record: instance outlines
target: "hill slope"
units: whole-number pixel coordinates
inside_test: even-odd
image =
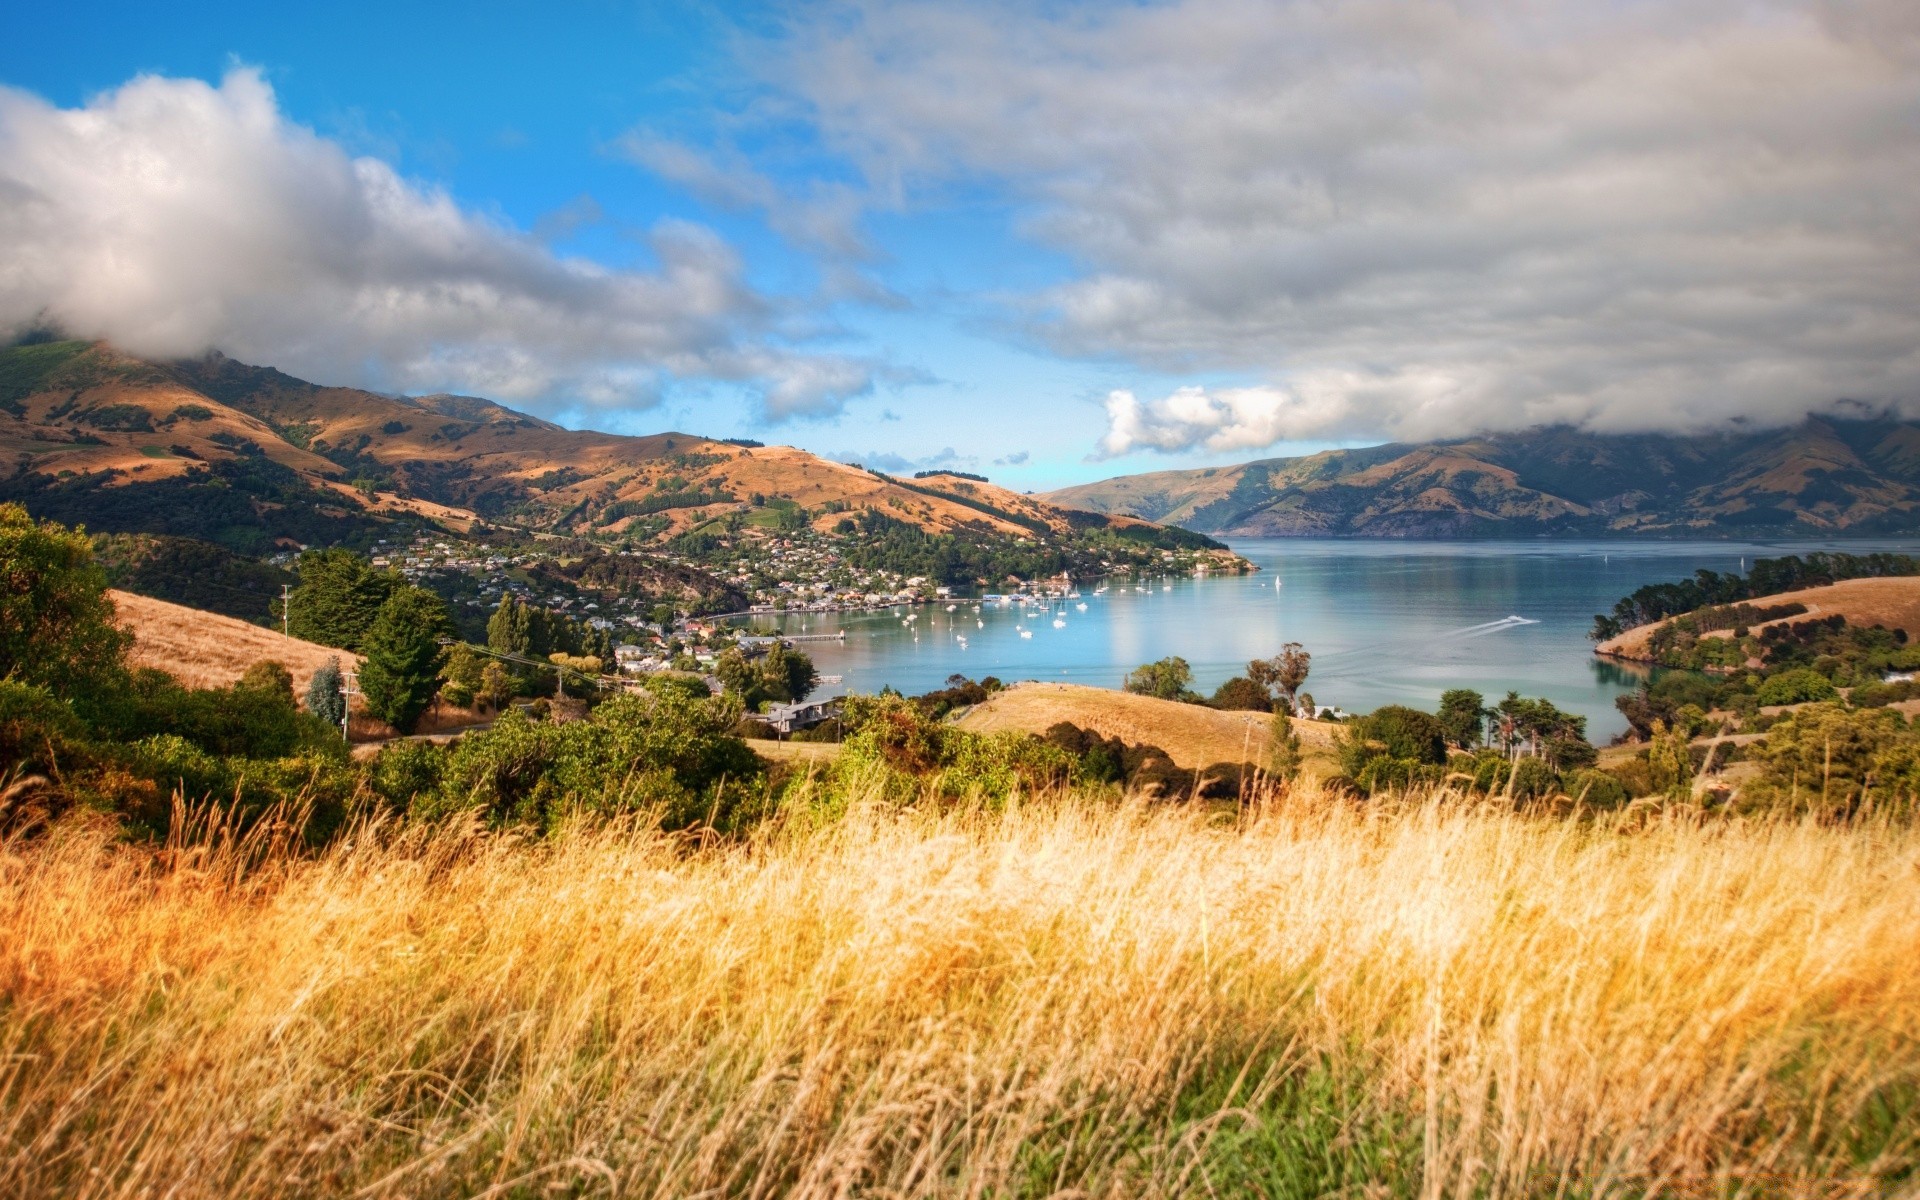
[[[1160,746],[1178,766],[1194,770],[1214,763],[1264,762],[1271,717],[1266,713],[1232,712],[1124,692],[1070,684],[1031,682],[1010,687],[970,710],[959,722],[960,726],[977,732],[1018,731],[1040,735],[1056,723],[1067,722],[1133,744]],[[1323,722],[1298,719],[1293,724],[1309,754],[1331,752],[1337,727]]]
[[[92,342],[52,342],[0,350],[0,456],[14,465],[0,498],[29,499],[38,513],[104,530],[196,537],[255,552],[279,543],[333,542],[398,518],[466,528],[478,518],[551,534],[630,533],[637,542],[660,541],[723,513],[762,511],[828,531],[865,512],[878,512],[926,532],[1011,538],[1066,536],[1078,529],[1146,530],[1147,522],[1076,512],[978,480],[947,476],[909,481],[822,459],[793,447],[753,447],[673,432],[634,437],[565,429],[477,397],[407,397],[319,385],[222,357],[167,363],[145,362]]]
[[[292,672],[296,694],[303,695],[314,673],[330,658],[337,658],[344,669],[354,669],[359,660],[355,654],[294,638],[230,617],[117,590],[109,592],[120,623],[135,635],[131,659],[135,665],[162,669],[192,687],[220,687],[235,683],[254,663],[276,660]]]
[[[1879,626],[1903,631],[1911,637],[1920,635],[1920,576],[1848,579],[1832,584],[1758,597],[1742,602],[1759,609],[1796,604],[1804,605],[1807,612],[1753,625],[1752,629],[1823,619],[1835,615],[1844,616],[1850,625],[1865,627]],[[1597,655],[1645,661],[1654,634],[1677,617],[1635,627],[1595,645]],[[1726,636],[1725,630],[1701,636]]]
[[[1253,462],[1231,467],[1147,473],[1062,489],[1044,497],[1057,504],[1173,524],[1205,533],[1244,536],[1485,536],[1641,534],[1901,534],[1920,531],[1920,423],[1811,417],[1793,429],[1694,436],[1594,434],[1558,427],[1419,445],[1396,444]]]

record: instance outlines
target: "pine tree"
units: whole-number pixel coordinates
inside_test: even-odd
[[[357,651],[381,608],[399,584],[397,575],[375,569],[357,555],[345,549],[326,549],[302,553],[297,566],[301,581],[291,594],[287,615],[288,631],[296,637],[326,645]]]
[[[488,648],[496,653],[525,656],[531,654],[532,646],[529,634],[528,608],[511,594],[504,594],[488,624]]]
[[[359,677],[368,712],[403,732],[410,732],[438,689],[442,651],[437,639],[452,634],[452,622],[440,597],[424,589],[408,586],[396,591],[383,606],[364,639],[365,663]]]
[[[306,693],[305,705],[309,712],[334,726],[340,726],[346,717],[346,705],[340,661],[337,657],[330,657],[313,675]]]

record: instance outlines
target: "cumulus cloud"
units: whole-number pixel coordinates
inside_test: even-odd
[[[75,109],[61,109],[25,92],[0,88],[0,327],[45,322],[151,356],[191,355],[214,348],[318,378],[408,389],[458,389],[520,402],[644,405],[676,380],[725,380],[756,389],[771,417],[823,413],[872,386],[869,369],[850,358],[810,353],[781,341],[779,303],[749,287],[735,252],[712,232],[691,224],[661,221],[647,234],[657,267],[622,271],[552,253],[540,240],[465,209],[443,192],[404,179],[381,159],[350,156],[341,146],[285,118],[260,74],[243,68],[215,86],[194,80],[142,76]],[[595,220],[598,210],[586,200],[564,219]]]
[[[1600,429],[1698,429],[1737,420],[1777,424],[1844,399],[1914,411],[1920,389],[1920,100],[1920,8],[1907,0],[1732,0],[1595,4],[1587,0],[1309,3],[1266,0],[1180,0],[1148,5],[907,2],[842,6],[798,21],[757,61],[808,110],[824,138],[885,194],[983,183],[1013,198],[1021,230],[1079,263],[1071,278],[1022,302],[1028,327],[1063,351],[1172,371],[1235,372],[1262,386],[1110,400],[1105,454],[1137,447],[1239,449],[1305,436],[1424,436],[1564,420]]]

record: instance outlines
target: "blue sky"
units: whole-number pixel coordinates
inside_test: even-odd
[[[331,382],[484,393],[579,426],[756,437],[889,466],[954,464],[1032,489],[1127,472],[1560,421],[1613,430],[1783,422],[1842,399],[1904,409],[1920,377],[1913,121],[1919,95],[1906,6],[1774,4],[1538,5],[1525,20],[1499,4],[1327,9],[1223,0],[1145,4],[226,4],[50,6],[11,27],[0,53],[0,220],[20,267],[0,283],[0,324],[41,318],[157,353],[217,347]]]

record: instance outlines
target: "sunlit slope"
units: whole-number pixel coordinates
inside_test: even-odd
[[[1752,625],[1755,631],[1774,624],[1790,624],[1842,615],[1849,624],[1864,627],[1880,626],[1904,631],[1911,637],[1920,636],[1920,576],[1849,579],[1834,584],[1753,598],[1740,603],[1759,609],[1794,604],[1805,605],[1806,613]],[[1635,659],[1643,657],[1654,634],[1669,622],[1658,621],[1632,629],[1597,644],[1596,653]]]
[[[406,397],[316,384],[220,356],[170,363],[145,362],[99,343],[55,342],[0,349],[0,453],[12,461],[15,491],[32,479],[72,487],[191,482],[237,471],[268,476],[280,492],[267,503],[305,505],[336,521],[406,512],[457,525],[477,517],[558,532],[637,532],[657,541],[726,513],[790,501],[822,530],[872,511],[936,534],[965,529],[1002,537],[1065,535],[1077,527],[1128,527],[1137,521],[1069,511],[982,481],[942,475],[912,481],[826,460],[790,446],[752,447],[676,432],[633,437],[567,429],[480,398],[448,395]]]

